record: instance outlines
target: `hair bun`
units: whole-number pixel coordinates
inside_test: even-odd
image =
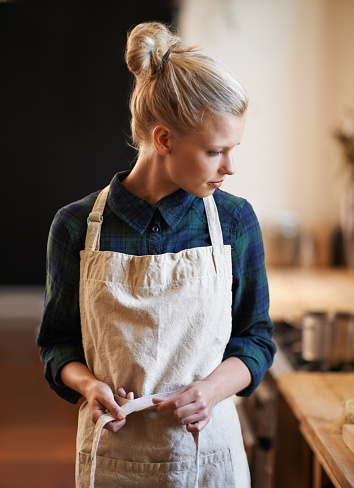
[[[187,45],[164,24],[158,22],[140,23],[128,34],[126,53],[126,60],[128,68],[136,77],[130,101],[132,139],[138,149],[143,143],[151,144],[151,131],[155,124],[163,124],[176,134],[187,134],[202,130],[204,115],[208,113],[218,116],[232,115],[242,116],[247,108],[248,98],[240,84],[234,79],[229,70],[217,63],[214,59],[199,53],[196,47]]]
[[[144,76],[152,76],[156,71],[161,62],[164,55],[169,48],[174,44],[179,41],[179,37],[172,34],[168,27],[161,23],[154,22],[142,23],[133,28],[128,35],[126,51],[126,61],[128,68],[136,77]]]

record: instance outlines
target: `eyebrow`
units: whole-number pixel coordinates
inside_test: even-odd
[[[215,144],[211,144],[209,145],[212,149],[213,148],[230,149],[236,146],[229,147],[231,146],[226,146]],[[235,145],[237,146],[241,144],[241,141],[240,141]]]

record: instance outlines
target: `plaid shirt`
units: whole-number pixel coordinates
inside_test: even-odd
[[[233,321],[231,337],[223,358],[237,356],[248,366],[252,376],[252,384],[239,394],[246,397],[255,389],[272,363],[275,347],[271,340],[273,325],[268,315],[269,301],[262,238],[258,222],[251,206],[246,200],[234,196],[217,189],[214,195],[223,232],[224,243],[232,246],[233,292]],[[45,367],[45,377],[50,387],[60,396],[74,404],[81,396],[63,384],[60,377],[62,367],[73,360],[85,363],[81,334],[79,303],[79,273],[80,261],[79,252],[84,248],[88,216],[99,192],[96,192],[59,210],[54,219],[49,234],[47,253],[47,277],[44,313],[37,342],[41,348],[40,355]],[[154,205],[129,192],[120,182],[129,172],[121,172],[113,178],[104,212],[100,244],[100,251],[111,251],[135,255],[147,255],[178,252],[184,249],[211,245],[203,201],[181,189]]]

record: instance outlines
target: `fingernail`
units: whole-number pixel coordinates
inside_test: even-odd
[[[122,393],[125,395],[126,395],[126,390],[125,392],[124,388],[121,388]]]
[[[118,421],[119,420],[123,420],[125,417],[125,415],[121,412],[119,412],[117,416]]]

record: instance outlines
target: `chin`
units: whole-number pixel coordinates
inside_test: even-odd
[[[200,198],[204,198],[209,196],[213,194],[215,191],[215,189],[205,189],[207,190],[202,190],[190,192],[192,194]]]

